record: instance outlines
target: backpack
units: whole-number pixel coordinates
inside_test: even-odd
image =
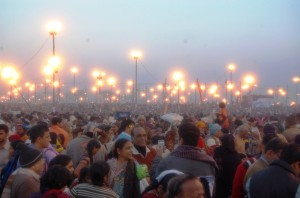
[[[17,149],[14,153],[14,154],[9,161],[6,166],[2,169],[1,173],[0,182],[0,196],[2,193],[4,188],[7,181],[9,177],[18,167],[18,163],[19,157],[21,152],[18,150]]]

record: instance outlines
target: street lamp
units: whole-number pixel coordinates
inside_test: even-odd
[[[115,87],[116,79],[113,77],[109,77],[107,81],[108,85],[110,85],[111,90],[110,93],[110,102],[112,102],[113,88],[114,85]]]
[[[76,102],[76,99],[75,94],[77,90],[76,87],[76,75],[78,71],[77,67],[73,67],[72,69],[71,67],[71,72],[73,75],[73,87],[72,91],[74,99],[74,102]]]
[[[10,86],[10,101],[12,101],[12,91],[13,87],[16,83],[17,79],[19,78],[19,74],[17,72],[13,67],[9,66],[2,68],[1,77],[5,80],[7,80]]]
[[[103,73],[105,72],[93,71],[92,75],[95,79],[96,77],[98,89],[98,95],[100,100],[99,101],[101,103],[100,95],[101,91],[101,87],[103,86],[103,77],[107,74]],[[98,103],[98,98],[97,96],[96,100],[97,98],[96,103]]]
[[[175,86],[177,89],[177,100],[178,104],[177,102],[178,108],[177,106],[178,110],[178,114],[180,111],[180,101],[179,92],[180,86],[179,88],[180,84],[179,86],[181,80],[183,79],[183,73],[179,71],[175,71],[177,72],[174,72],[172,76],[174,81],[175,81]]]
[[[138,85],[137,76],[137,64],[138,58],[139,60],[141,56],[141,52],[137,51],[133,51],[131,54],[132,57],[135,61],[135,84],[134,82],[135,88],[135,102],[137,105],[138,96],[137,89]]]
[[[232,76],[233,72],[236,68],[234,64],[230,64],[228,67],[228,69],[230,73],[230,84],[233,85],[233,77]],[[231,89],[230,103],[232,104],[233,102],[233,89]]]
[[[49,33],[52,38],[53,48],[53,56],[55,56],[55,37],[60,30],[61,32],[61,25],[60,23],[56,21],[51,21],[53,22],[49,22],[47,25],[47,29]]]
[[[292,79],[295,84],[296,88],[295,89],[296,94],[295,95],[295,103],[297,106],[298,102],[298,93],[299,89],[298,91],[298,85],[297,85],[300,81],[300,77],[295,77]]]
[[[196,104],[196,89],[197,85],[194,83],[192,84],[191,85],[191,89],[194,90],[194,104]]]

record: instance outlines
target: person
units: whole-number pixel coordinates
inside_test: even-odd
[[[49,130],[47,126],[43,124],[38,124],[34,126],[29,130],[29,134],[31,142],[32,143],[28,146],[30,147],[37,150],[41,151],[45,160],[44,174],[48,169],[48,166],[50,162],[54,157],[58,155],[58,154],[53,148],[50,143],[51,140]]]
[[[110,168],[108,164],[106,162],[102,161],[98,161],[96,162],[90,166],[90,175],[91,183],[81,183],[71,189],[70,194],[69,192],[70,197],[74,198],[97,197],[114,198],[118,198],[119,196],[113,191],[108,187],[109,180]]]
[[[64,193],[65,188],[66,188],[71,185],[73,179],[71,174],[69,170],[65,167],[61,165],[56,164],[51,166],[45,175],[42,176],[40,182],[40,188],[41,192],[38,194],[41,194],[41,198],[57,197],[62,198],[69,198],[68,194]]]
[[[22,140],[18,139],[18,140],[11,141],[10,144],[11,148],[10,149],[10,156],[11,156],[8,162],[1,172],[1,177],[0,196],[2,192],[9,177],[16,169],[20,167],[19,161],[20,153],[29,148],[24,144]]]
[[[182,172],[175,170],[167,170],[165,171],[164,171],[152,182],[150,186],[147,187],[144,191],[142,195],[142,198],[166,198],[167,196],[167,192],[168,182],[174,177],[178,175],[183,174]]]
[[[135,162],[133,161],[132,148],[132,143],[128,139],[122,138],[115,142],[115,147],[113,153],[113,158],[107,161],[111,170],[111,174],[109,178],[109,182],[110,186],[113,190],[115,192],[122,198],[136,198],[140,197],[139,181],[136,174],[137,170]]]
[[[119,134],[116,140],[122,139],[126,139],[130,141],[132,140],[131,135],[132,132],[135,125],[135,123],[130,119],[125,119],[127,120],[123,120],[119,129]]]
[[[132,140],[133,146],[132,150],[134,159],[140,164],[144,164],[147,165],[149,172],[152,162],[156,155],[156,153],[155,149],[151,148],[152,147],[147,146],[147,135],[145,129],[142,127],[135,127],[132,133],[133,141]]]
[[[12,178],[8,180],[12,181],[11,185],[8,181],[6,185],[11,186],[10,195],[11,198],[27,198],[33,194],[34,193],[39,192],[40,184],[40,175],[42,174],[44,166],[44,160],[42,156],[42,153],[38,150],[29,148],[21,153],[19,161],[21,166],[21,168],[16,170],[10,177],[12,177]],[[1,195],[3,196],[1,197],[7,197],[5,196]],[[6,193],[8,193],[7,190]]]
[[[257,172],[261,170],[266,169],[269,165],[271,163],[275,160],[278,160],[281,152],[282,150],[286,145],[282,140],[276,137],[268,141],[266,141],[269,138],[265,137],[265,141],[262,149],[262,153],[263,152],[260,158],[251,166],[249,168],[246,173],[244,181],[244,189],[246,189],[246,191],[249,191],[249,183],[252,176],[253,175]]]
[[[26,142],[29,138],[27,134],[26,135],[26,130],[24,126],[21,124],[17,124],[16,127],[15,135],[16,134],[20,136],[22,141],[26,143]]]
[[[74,171],[74,175],[77,177],[79,177],[80,173],[80,170],[84,167],[86,167],[92,164],[93,164],[93,158],[96,153],[97,153],[100,148],[100,144],[98,140],[93,139],[88,142],[86,150],[86,153],[84,153],[79,163]]]
[[[54,165],[61,165],[65,167],[72,175],[74,171],[74,168],[72,160],[70,156],[62,154],[59,154],[50,161],[49,166],[50,167]]]
[[[222,127],[218,124],[209,124],[209,134],[206,139],[205,142],[208,148],[209,148],[209,153],[207,154],[213,155],[214,151],[214,149],[220,146],[221,144],[220,139],[223,135],[222,130],[221,132]]]
[[[246,154],[246,149],[247,151],[246,144],[246,140],[249,138],[250,132],[251,129],[250,129],[249,125],[245,124],[242,124],[236,129],[236,133],[234,134],[235,138],[236,151],[239,153],[244,154]]]
[[[8,126],[4,124],[0,124],[0,173],[5,166],[9,160],[9,151],[10,145],[8,140],[9,130]]]
[[[180,145],[172,152],[168,156],[161,160],[157,167],[155,177],[156,177],[162,172],[166,170],[174,169],[180,171],[184,173],[189,173],[193,174],[197,176],[210,176],[215,177],[217,168],[217,166],[213,158],[209,156],[197,147],[198,141],[200,134],[199,128],[193,124],[186,124],[180,125],[179,129]]]
[[[278,160],[273,161],[268,168],[258,172],[253,175],[250,182],[250,189],[249,193],[250,197],[278,198],[282,198],[299,197],[300,193],[300,181],[299,177],[300,173],[300,146],[295,144],[290,144],[283,149]]]
[[[171,179],[168,186],[168,198],[193,198],[191,197],[204,198],[206,192],[205,192],[203,184],[201,183],[199,178],[193,175],[189,174],[182,174],[184,175],[179,175]]]
[[[285,125],[286,129],[284,130],[282,134],[283,134],[289,143],[294,143],[295,137],[296,135],[300,134],[300,130],[297,126],[297,119],[296,115],[292,114],[293,115],[289,115],[285,120]]]
[[[94,139],[87,134],[92,133],[93,135],[94,126],[93,128],[89,127],[87,127],[80,136],[76,137],[75,139],[71,140],[66,149],[66,154],[70,156],[72,158],[73,164],[74,166],[78,165],[79,162],[82,156],[86,151],[86,148],[89,141]]]
[[[51,127],[49,128],[50,132],[53,132],[57,134],[57,136],[62,135],[64,138],[63,142],[63,147],[66,148],[70,140],[70,136],[62,127],[62,119],[58,117],[53,117],[51,121]]]
[[[146,119],[144,115],[139,115],[141,116],[138,116],[137,120],[138,124],[137,125],[138,127],[142,127],[145,131],[147,135],[147,145],[150,145],[151,143],[152,137],[152,133],[150,128],[146,126]]]
[[[234,136],[230,134],[227,135],[227,134],[222,137],[221,136],[221,141],[222,145],[221,146],[216,148],[213,156],[217,164],[219,169],[216,181],[216,198],[222,198],[222,197],[226,198],[230,196],[231,195],[232,185],[233,180],[237,167],[241,161],[241,160],[247,156],[239,154],[235,149],[235,140]]]

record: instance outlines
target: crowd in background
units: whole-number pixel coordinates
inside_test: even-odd
[[[116,117],[109,108],[98,113],[94,106],[71,108],[67,105],[58,110],[64,113],[46,113],[42,111],[22,112],[15,113],[21,109],[16,108],[14,112],[2,111],[0,119],[0,159],[1,179],[0,188],[2,197],[22,198],[33,197],[51,198],[56,197],[115,197],[128,198],[219,197],[242,197],[300,197],[300,113],[295,109],[279,107],[252,109],[244,109],[236,107],[227,107],[223,102],[218,105],[205,105],[200,110],[191,105],[181,106],[181,119],[172,116],[167,119],[162,117],[162,107],[148,106],[116,107],[115,110],[131,112],[125,117]]]

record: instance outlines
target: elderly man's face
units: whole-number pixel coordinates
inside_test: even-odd
[[[139,127],[135,129],[134,128],[133,135],[133,141],[134,145],[141,146],[146,146],[147,140],[147,136],[146,132],[143,128]]]
[[[182,188],[181,186],[182,191],[178,197],[179,198],[203,198],[205,197],[205,193],[204,188],[201,182],[197,179],[193,179],[193,180],[186,181],[183,185],[182,183]]]

